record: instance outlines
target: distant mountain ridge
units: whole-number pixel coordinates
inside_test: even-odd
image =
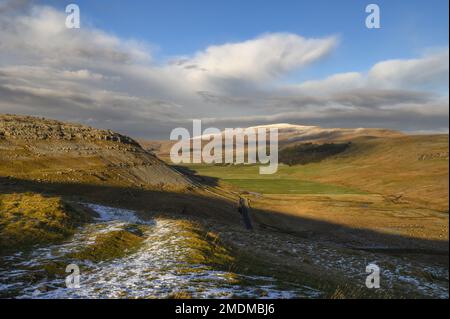
[[[277,128],[280,148],[282,148],[300,143],[324,143],[348,141],[358,138],[366,138],[401,137],[406,135],[396,130],[377,128],[323,128],[318,126],[296,125],[285,123],[277,123],[275,124],[261,125],[248,127],[242,129],[253,129],[264,128],[268,130],[272,128]],[[171,147],[176,141],[163,141],[139,140],[139,143],[145,148],[161,157],[166,158],[169,156]],[[201,139],[203,136],[197,136],[192,139]],[[207,142],[206,136],[203,143]],[[223,130],[220,135],[224,134]]]

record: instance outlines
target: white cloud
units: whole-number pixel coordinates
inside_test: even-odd
[[[320,94],[336,92],[347,90],[350,88],[358,88],[363,86],[364,80],[363,75],[357,72],[351,72],[345,73],[337,74],[330,76],[322,80],[316,80],[306,81],[295,87],[295,90],[298,90],[306,94]]]
[[[446,49],[436,53],[426,55],[422,58],[403,60],[390,60],[377,63],[369,72],[368,76],[369,84],[386,87],[410,88],[439,88],[448,87],[449,69],[449,51],[447,47]]]
[[[274,33],[264,35],[254,39],[238,43],[230,43],[208,47],[205,51],[198,52],[193,58],[182,60],[179,66],[185,69],[190,77],[199,81],[206,80],[210,77],[233,80],[246,80],[258,83],[262,83],[272,80],[301,67],[314,63],[330,53],[337,46],[337,40],[334,36],[322,39],[308,39],[294,34],[284,33]]]
[[[306,94],[317,94],[321,95],[336,92],[348,91],[362,88],[366,89],[426,90],[430,90],[434,91],[446,88],[448,95],[449,55],[449,50],[447,48],[424,56],[420,58],[403,60],[392,60],[382,61],[376,64],[365,74],[361,72],[352,72],[335,74],[321,80],[306,81],[290,88],[295,92],[300,92]]]
[[[411,60],[395,60],[380,62],[366,72],[351,72],[333,75],[322,80],[308,81],[294,85],[279,84],[285,75],[320,61],[336,48],[338,41],[334,36],[311,39],[288,33],[266,34],[246,41],[211,46],[170,63],[159,63],[153,59],[150,45],[136,41],[122,39],[102,31],[85,26],[76,30],[65,29],[65,14],[50,7],[34,6],[21,13],[8,14],[8,8],[18,8],[12,3],[1,8],[0,23],[0,112],[32,114],[92,123],[135,135],[165,138],[171,129],[193,118],[207,118],[218,123],[258,124],[258,121],[295,121],[300,124],[304,120],[311,124],[322,124],[329,121],[341,126],[352,124],[361,126],[373,119],[386,120],[386,125],[397,125],[400,130],[403,118],[408,125],[415,123],[425,129],[441,121],[444,106],[448,104],[448,87],[444,93],[436,91],[436,87],[448,86],[448,49]]]

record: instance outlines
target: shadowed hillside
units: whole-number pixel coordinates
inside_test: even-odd
[[[351,143],[331,143],[319,144],[307,143],[303,143],[298,145],[282,149],[279,154],[279,162],[284,163],[290,165],[305,164],[315,162],[319,162],[327,158],[338,154],[343,152],[350,147]]]

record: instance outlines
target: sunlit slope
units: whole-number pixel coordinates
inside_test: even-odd
[[[343,154],[321,162],[298,167],[292,172],[296,177],[311,180],[354,187],[364,191],[379,193],[385,195],[392,196],[394,200],[406,200],[418,202],[430,208],[448,211],[448,195],[449,161],[448,135],[430,135],[428,136],[407,136],[391,138],[362,139],[354,141],[352,147]]]

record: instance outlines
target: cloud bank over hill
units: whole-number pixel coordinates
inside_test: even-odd
[[[154,58],[151,44],[129,39],[123,39],[98,29],[83,25],[81,29],[66,29],[65,24],[66,14],[50,7],[17,0],[4,2],[0,8],[0,112],[37,115],[86,123],[94,126],[111,128],[134,136],[158,138],[168,138],[170,130],[178,126],[190,127],[192,118],[202,119],[208,124],[220,128],[282,122],[339,127],[386,127],[400,130],[429,131],[448,130],[448,99],[449,47],[434,50],[413,59],[380,61],[367,70],[329,75],[323,79],[298,83],[286,80],[292,72],[301,72],[305,68],[314,68],[339,48],[339,37],[331,35],[320,38],[307,38],[293,33],[267,33],[246,41],[212,45],[188,56],[168,57],[163,62]]]

